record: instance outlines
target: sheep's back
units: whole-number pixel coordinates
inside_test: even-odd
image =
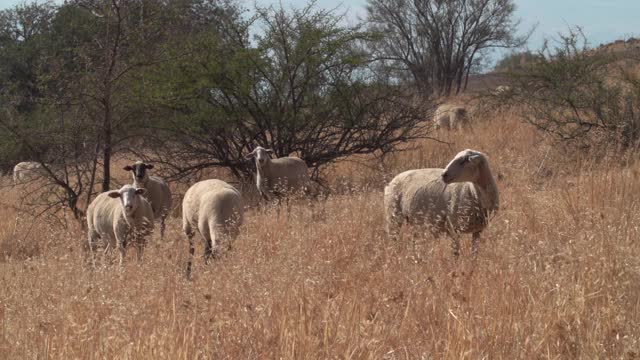
[[[35,178],[42,174],[42,165],[37,162],[20,162],[14,166],[13,175],[15,180],[23,181]]]
[[[470,182],[447,184],[443,182],[441,176],[443,169],[434,168],[411,170],[400,174],[389,184],[394,186],[399,197],[402,214],[410,223],[427,225],[435,232],[444,232],[451,228],[456,231],[464,233],[476,231],[484,227],[485,216],[479,205],[480,204],[476,187]]]
[[[243,206],[241,197],[238,191],[234,189],[224,188],[204,194],[200,201],[200,207],[199,212],[200,216],[205,215],[217,225],[224,225],[230,223],[237,225],[242,224],[243,210]]]
[[[89,229],[94,229],[102,237],[106,236],[113,237],[114,235],[114,221],[120,214],[122,210],[119,199],[109,197],[107,192],[98,195],[91,203],[87,210],[87,218]]]
[[[212,179],[200,181],[189,188],[185,194],[183,201],[183,218],[191,224],[195,226],[197,225],[200,216],[207,216],[206,211],[208,204],[211,200],[212,194],[215,194],[229,190],[240,196],[237,190],[232,186],[222,180]]]
[[[150,176],[143,187],[148,191],[145,196],[149,201],[153,210],[154,218],[158,218],[164,212],[168,212],[172,207],[172,200],[170,190],[168,184],[162,178],[155,176]]]
[[[307,183],[309,178],[308,173],[308,168],[306,164],[302,159],[294,157],[281,157],[283,158],[272,159],[270,166],[270,173],[269,175],[274,183],[272,186],[278,187],[281,186],[291,189],[297,190],[303,188]]]

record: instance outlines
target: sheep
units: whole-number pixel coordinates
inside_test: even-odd
[[[221,180],[211,179],[198,182],[191,186],[185,194],[182,204],[183,230],[189,242],[189,258],[187,268],[187,278],[191,272],[191,264],[194,253],[193,237],[197,229],[204,241],[205,247],[205,262],[216,253],[216,247],[223,239],[227,241],[228,247],[231,248],[231,240],[235,239],[239,232],[239,228],[243,221],[243,203],[240,192],[231,185]]]
[[[468,113],[466,108],[463,106],[447,104],[441,104],[437,109],[435,114],[434,121],[436,128],[455,129],[460,129],[469,125]]]
[[[511,87],[507,85],[500,85],[496,87],[493,93],[495,95],[501,95],[507,93],[511,91]]]
[[[152,206],[154,214],[154,219],[160,219],[160,238],[163,239],[165,230],[165,220],[172,208],[172,196],[168,184],[162,178],[155,176],[148,176],[146,169],[154,169],[154,165],[145,163],[137,160],[134,164],[125,166],[123,170],[132,172],[133,182],[133,187],[145,188],[147,191],[145,196]]]
[[[384,200],[386,231],[390,238],[395,238],[404,220],[413,225],[424,225],[436,238],[442,233],[448,233],[452,239],[453,254],[457,258],[459,254],[459,233],[472,233],[472,254],[476,256],[481,231],[486,227],[489,216],[499,209],[499,198],[497,186],[490,170],[487,158],[483,153],[468,149],[458,153],[445,169],[433,168],[411,170],[400,173],[384,188]]]
[[[113,190],[99,194],[91,203],[87,210],[87,217],[89,249],[93,255],[94,246],[98,238],[108,241],[110,246],[116,246],[120,254],[120,264],[122,267],[128,240],[132,239],[138,250],[138,259],[142,261],[143,249],[147,238],[154,230],[154,216],[151,204],[142,196],[147,191],[142,188],[137,188],[131,185],[125,185],[119,190]]]
[[[267,200],[285,197],[290,194],[303,192],[308,194],[315,189],[308,175],[308,168],[306,164],[302,159],[295,157],[284,157],[271,159],[269,155],[273,153],[273,150],[258,146],[250,153],[245,156],[248,159],[255,158],[257,172],[256,181],[257,188],[261,195]]]
[[[25,182],[34,180],[46,175],[46,171],[43,166],[40,162],[27,161],[25,162],[21,162],[16,165],[13,170],[13,176],[14,184],[17,185]]]

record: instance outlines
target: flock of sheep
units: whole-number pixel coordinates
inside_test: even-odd
[[[394,177],[384,189],[385,230],[390,238],[396,238],[403,223],[411,225],[414,230],[424,230],[436,237],[447,233],[452,239],[453,254],[457,257],[460,249],[459,238],[462,233],[472,233],[472,253],[476,255],[481,231],[486,227],[489,216],[499,208],[498,190],[485,154],[474,150],[465,150],[458,153],[445,168],[416,169],[403,172]],[[141,260],[146,239],[153,231],[156,219],[160,224],[160,238],[164,237],[166,218],[172,208],[172,198],[169,186],[162,178],[148,174],[154,165],[139,161],[122,169],[132,172],[133,184],[98,195],[87,208],[88,242],[92,257],[99,239],[119,250],[121,266],[124,259],[126,246],[130,243],[137,248]],[[230,247],[243,222],[244,208],[241,192],[223,180],[211,179],[195,183],[186,192],[182,202],[182,215],[183,231],[189,241],[189,258],[186,273],[190,274],[192,259],[194,253],[193,238],[197,231],[204,241],[206,260],[215,255],[218,246],[224,242]],[[283,199],[296,194],[314,195],[318,187],[310,179],[307,166],[302,159],[295,157],[271,158],[272,150],[258,146],[245,157],[256,161],[256,187],[265,200]],[[465,125],[466,111],[462,106],[443,105],[438,108],[433,122],[442,127],[457,128]],[[14,167],[14,179],[17,183],[33,177],[33,173],[42,172],[42,165],[34,162],[23,162]]]

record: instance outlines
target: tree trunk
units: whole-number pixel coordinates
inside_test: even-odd
[[[102,192],[106,192],[110,190],[110,165],[112,149],[111,147],[112,143],[111,104],[109,96],[104,99],[105,110],[104,108],[104,115],[103,134],[104,138],[103,157],[103,171],[102,188]],[[107,94],[109,94],[109,90],[107,88]]]

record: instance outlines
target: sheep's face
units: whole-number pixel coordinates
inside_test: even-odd
[[[127,216],[131,216],[137,209],[141,201],[140,196],[146,192],[146,189],[140,188],[136,188],[130,185],[125,185],[119,190],[110,191],[107,195],[113,198],[119,198],[124,212]]]
[[[259,167],[263,166],[267,163],[270,158],[270,154],[274,153],[272,149],[266,149],[260,146],[257,146],[251,153],[246,155],[246,158],[251,159],[251,158],[255,158],[257,166],[259,166]]]
[[[442,180],[447,184],[458,182],[474,181],[478,175],[478,168],[484,159],[484,157],[482,153],[472,150],[464,150],[456,155],[454,159],[449,163],[442,173]]]
[[[467,113],[466,109],[461,107],[458,107],[453,109],[454,112],[458,118],[462,118],[466,117]]]
[[[141,182],[143,181],[147,178],[147,174],[146,170],[149,169],[153,169],[154,165],[150,164],[146,164],[142,161],[138,161],[132,165],[125,166],[123,169],[126,171],[131,171],[133,175],[134,180],[138,180],[136,181]]]

